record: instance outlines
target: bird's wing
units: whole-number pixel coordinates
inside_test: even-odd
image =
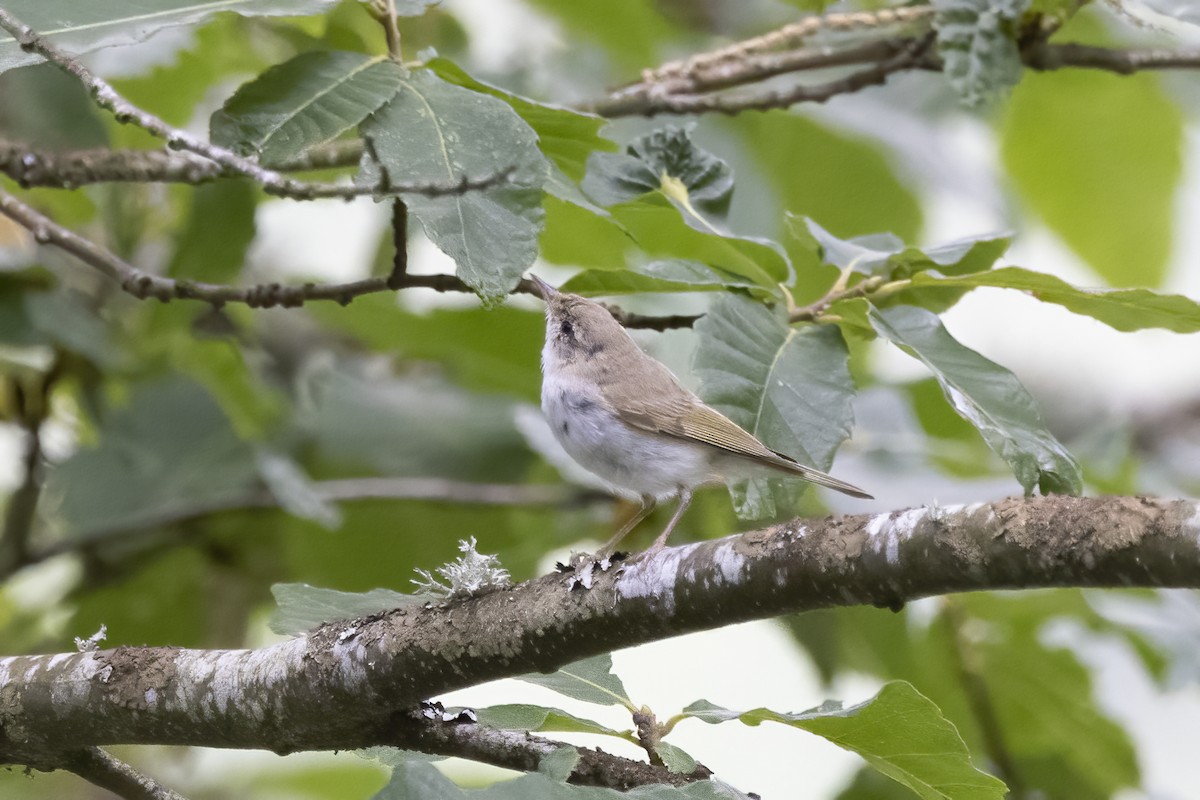
[[[636,399],[622,398],[620,402],[613,402],[617,398],[609,398],[618,417],[628,425],[643,430],[700,442],[752,459],[760,459],[785,469],[795,462],[772,451],[735,423],[716,410],[702,403],[695,395],[679,386],[672,377],[669,386],[645,386]],[[659,382],[651,377],[650,384]]]
[[[626,403],[615,410],[621,420],[633,427],[648,431],[704,443],[757,463],[799,476],[807,480],[859,498],[872,499],[871,495],[855,486],[813,468],[801,464],[789,457],[768,448],[755,437],[719,412],[703,403],[691,393],[683,392],[657,395],[650,393],[635,403]]]

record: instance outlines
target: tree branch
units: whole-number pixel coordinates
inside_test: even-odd
[[[201,184],[221,178],[239,177],[237,173],[191,153],[174,153],[162,150],[110,150],[102,149],[59,152],[40,150],[23,143],[0,140],[0,169],[24,188],[45,187],[68,189],[99,182],[172,183]],[[346,140],[312,148],[295,158],[274,163],[274,169],[285,172],[351,167],[358,164],[363,152],[361,140]]]
[[[689,774],[671,772],[663,767],[610,754],[598,749],[577,747],[520,731],[497,730],[470,722],[431,720],[416,714],[400,715],[393,729],[390,745],[431,754],[460,757],[520,771],[535,771],[543,758],[563,747],[573,747],[581,756],[567,782],[575,784],[626,790],[642,785],[665,784],[679,786],[709,778],[712,772],[701,765]]]
[[[349,198],[366,195],[412,193],[434,196],[463,193],[494,185],[507,180],[513,169],[509,168],[497,174],[474,179],[464,175],[457,184],[404,184],[368,185],[305,182],[292,178],[224,148],[210,143],[169,125],[162,119],[128,102],[113,87],[75,59],[56,47],[6,10],[0,7],[0,27],[9,32],[24,50],[38,54],[82,83],[98,106],[112,113],[118,122],[135,125],[164,140],[171,149],[189,151],[213,162],[230,173],[243,176],[255,181],[269,194],[301,200],[329,197]]]
[[[854,93],[870,86],[883,84],[891,74],[920,66],[924,60],[924,52],[933,41],[932,35],[918,39],[906,39],[898,52],[892,47],[879,48],[879,52],[888,51],[894,54],[864,69],[825,83],[794,85],[790,87],[706,94],[672,94],[655,85],[637,92],[627,92],[596,102],[586,109],[606,117],[639,116],[654,116],[661,113],[694,114],[715,112],[732,115],[743,111],[786,108],[801,102],[823,102],[838,95]],[[727,86],[760,81],[759,74],[782,74],[768,71],[760,62],[753,62],[744,69],[745,81],[733,70],[717,78],[709,78],[713,85]],[[831,57],[798,58],[793,56],[794,63],[827,65],[832,61]],[[861,52],[852,54],[851,63],[867,60]]]
[[[203,651],[161,647],[120,647],[113,650],[0,659],[0,757],[21,763],[21,753],[52,742],[57,748],[146,743],[270,749],[282,753],[308,749],[343,749],[391,743],[396,715],[431,695],[531,671],[550,671],[572,661],[609,650],[743,621],[832,606],[867,604],[894,608],[919,597],[965,591],[1046,587],[1200,587],[1200,502],[1133,497],[1079,498],[1058,496],[791,522],[732,537],[671,548],[594,575],[591,590],[570,590],[562,575],[547,575],[507,590],[437,606],[412,605],[360,619],[328,624],[298,638],[256,650]]]
[[[307,283],[300,286],[286,286],[276,283],[255,285],[244,287],[193,281],[181,281],[149,273],[130,264],[110,251],[56,223],[8,193],[0,191],[0,212],[32,232],[37,242],[57,246],[117,282],[122,290],[140,299],[154,298],[166,303],[174,299],[203,301],[219,307],[227,303],[242,303],[254,308],[297,307],[312,301],[334,301],[346,306],[358,296],[406,288],[429,288],[439,292],[473,292],[470,286],[454,275],[405,275],[400,279],[377,277],[336,284]],[[659,330],[690,326],[699,317],[686,315],[652,316],[625,312],[610,306],[606,306],[616,319],[627,327]],[[537,287],[529,280],[523,278],[512,291],[541,297]]]
[[[131,766],[98,748],[90,747],[63,754],[61,768],[76,774],[82,778],[127,800],[186,800],[183,796],[163,786],[151,778],[136,771]]]
[[[310,487],[315,498],[326,503],[368,500],[410,500],[443,501],[451,503],[510,506],[572,506],[595,502],[611,502],[611,495],[591,490],[575,489],[557,484],[494,484],[466,482],[435,478],[382,477],[316,481]],[[21,567],[29,566],[61,555],[115,545],[126,545],[152,536],[155,529],[228,511],[278,507],[279,501],[270,491],[262,490],[182,504],[140,517],[135,522],[90,530],[86,538],[70,537],[27,552],[8,569],[0,569],[0,579]]]

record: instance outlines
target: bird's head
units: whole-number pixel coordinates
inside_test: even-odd
[[[608,310],[597,303],[577,295],[561,292],[536,276],[531,277],[546,303],[546,345],[543,355],[544,359],[552,357],[562,362],[571,362],[599,358],[607,351],[624,344],[628,336]]]

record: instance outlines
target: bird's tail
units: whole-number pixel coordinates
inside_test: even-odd
[[[782,461],[778,462],[771,461],[771,465],[782,471],[797,475],[810,482],[833,489],[847,495],[862,499],[875,499],[872,495],[853,485],[813,468],[806,466],[783,454],[775,452]]]

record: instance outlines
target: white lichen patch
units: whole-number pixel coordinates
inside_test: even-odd
[[[647,598],[657,600],[668,613],[674,610],[675,589],[683,560],[694,552],[700,545],[699,543],[666,549],[652,556],[640,558],[625,566],[616,586],[616,592],[619,599],[630,600]]]
[[[1200,503],[1193,505],[1191,516],[1183,522],[1184,531],[1195,537],[1199,545],[1200,543]]]
[[[713,561],[725,583],[730,584],[736,584],[742,581],[746,558],[735,550],[735,539],[727,539],[713,551]]]
[[[51,704],[54,709],[61,709],[64,715],[86,700],[89,693],[91,680],[101,668],[99,662],[90,654],[80,657],[75,654],[56,654],[49,659],[48,671],[57,673],[54,680],[50,682]]]
[[[922,507],[907,510],[895,516],[887,513],[873,516],[866,524],[865,531],[873,541],[875,550],[883,554],[890,565],[899,562],[901,544],[911,538],[921,523],[930,517],[930,509]],[[941,507],[938,513],[943,515],[947,513],[947,507]]]
[[[412,580],[418,589],[418,593],[430,596],[437,600],[446,600],[459,597],[472,597],[511,587],[511,578],[509,572],[501,566],[498,557],[493,554],[481,554],[476,550],[477,542],[473,536],[467,540],[460,541],[459,548],[463,555],[451,562],[435,569],[440,579],[425,569],[416,569],[421,580]]]
[[[105,624],[101,624],[100,629],[86,639],[75,637],[74,642],[76,647],[79,652],[93,652],[99,650],[100,645],[107,637],[107,628]]]

